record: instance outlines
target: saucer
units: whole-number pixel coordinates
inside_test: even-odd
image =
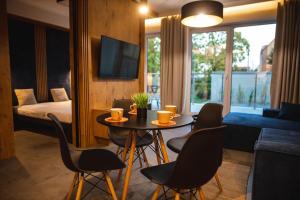
[[[154,120],[150,122],[154,125],[161,126],[162,126],[166,127],[176,125],[176,122],[174,121],[170,121],[167,123],[163,123],[165,124],[159,123],[159,121],[158,120]]]
[[[128,114],[133,115],[137,115],[137,112],[131,111],[129,111]]]
[[[113,123],[122,122],[127,122],[128,120],[128,118],[124,117],[123,116],[121,120],[113,120],[112,117],[109,117],[104,119],[106,120],[104,121]]]
[[[182,116],[179,114],[175,114],[174,118]]]

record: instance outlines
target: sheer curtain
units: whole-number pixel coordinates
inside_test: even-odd
[[[277,24],[275,41],[275,45],[273,57],[272,81],[271,84],[271,104],[273,108],[279,108],[281,102],[285,102],[296,103],[300,104],[300,0],[291,0],[287,1],[285,0],[283,3],[278,5],[277,18]]]
[[[178,112],[182,113],[185,102],[186,94],[185,84],[186,80],[186,67],[185,50],[187,30],[181,23],[181,18],[177,15],[175,16],[170,16],[162,19],[161,24],[161,70],[160,74],[161,78],[160,80],[161,90],[161,104],[162,110],[166,104],[172,104],[178,106]]]

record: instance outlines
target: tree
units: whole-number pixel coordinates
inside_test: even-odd
[[[160,38],[158,37],[153,37],[148,39],[147,56],[147,65],[148,65],[147,69],[148,73],[159,73],[160,71]]]
[[[210,99],[211,89],[211,73],[218,71],[225,71],[226,51],[226,44],[227,36],[225,31],[217,31],[219,32],[214,32],[195,34],[192,35],[192,71],[194,74],[194,87],[195,91],[192,96],[193,102],[199,102],[199,99]],[[233,66],[235,71],[241,71],[242,69],[237,67],[237,63],[244,61],[249,54],[250,45],[247,39],[243,38],[241,32],[234,32],[233,59]],[[201,78],[197,78],[195,74],[202,74]]]
[[[241,32],[234,31],[236,32],[234,32],[233,53],[233,67],[235,71],[239,71],[238,67],[238,63],[243,61],[246,59],[246,55],[249,60],[250,46],[250,45],[246,38],[243,38]],[[247,67],[249,67],[249,62],[248,65]]]

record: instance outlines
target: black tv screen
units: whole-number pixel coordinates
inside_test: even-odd
[[[105,36],[101,37],[100,57],[99,76],[100,78],[123,79],[138,79],[139,58],[140,52],[140,47],[137,45],[122,41]]]

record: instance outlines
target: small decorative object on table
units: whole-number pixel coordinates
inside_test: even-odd
[[[146,119],[147,117],[147,111],[148,99],[148,95],[144,93],[137,93],[132,96],[132,99],[136,105],[137,109],[137,118]]]

